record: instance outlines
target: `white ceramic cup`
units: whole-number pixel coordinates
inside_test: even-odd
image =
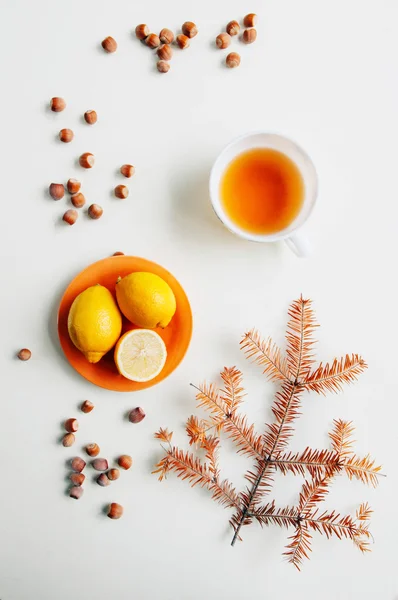
[[[244,135],[234,140],[220,153],[213,166],[210,177],[210,196],[213,208],[216,214],[222,222],[230,231],[244,239],[257,242],[272,242],[284,240],[292,251],[298,256],[305,257],[311,253],[309,241],[299,230],[308,219],[316,202],[318,190],[318,181],[315,168],[310,158],[301,147],[289,139],[277,134],[262,132],[257,132]],[[294,162],[300,171],[304,184],[304,201],[300,212],[291,224],[281,231],[271,234],[254,234],[241,229],[228,217],[223,208],[220,195],[220,183],[226,168],[235,157],[243,152],[255,148],[269,148],[282,152]]]

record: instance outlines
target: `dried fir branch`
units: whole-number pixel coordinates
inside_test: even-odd
[[[270,337],[267,341],[263,341],[260,335],[256,329],[252,329],[251,331],[247,332],[241,342],[241,347],[248,359],[252,359],[254,363],[258,364],[264,368],[263,373],[267,375],[268,379],[272,381],[288,381],[292,379],[292,375],[289,371],[287,360],[282,355],[281,351],[276,344],[275,345]]]
[[[294,380],[304,380],[309,374],[314,361],[313,352],[313,347],[315,343],[314,337],[314,332],[318,325],[316,322],[315,315],[312,309],[312,304],[311,300],[304,300],[301,295],[300,299],[293,302],[288,312],[290,319],[288,323],[286,336],[287,342],[287,362],[289,369],[293,376]]]
[[[381,467],[375,464],[376,461],[368,455],[362,458],[354,455],[346,459],[343,465],[343,469],[351,480],[354,478],[365,484],[377,487],[378,483],[378,477],[384,476],[381,472]]]
[[[306,377],[303,384],[307,390],[311,390],[324,395],[328,392],[332,392],[337,393],[341,391],[345,383],[349,384],[357,380],[359,376],[367,367],[366,362],[357,354],[347,355],[339,360],[335,358],[331,365],[328,363],[324,365],[321,363],[317,369]]]
[[[343,459],[352,454],[353,450],[353,441],[352,437],[355,429],[351,422],[346,421],[339,419],[333,421],[334,426],[332,430],[329,434],[333,450]]]
[[[272,461],[273,466],[284,475],[290,472],[296,475],[305,475],[307,471],[313,477],[319,477],[325,474],[331,476],[341,470],[340,459],[340,454],[332,450],[314,450],[308,447],[302,452],[293,453],[288,452],[280,456]]]
[[[242,402],[245,395],[245,391],[242,385],[242,381],[243,377],[242,372],[235,367],[229,368],[225,367],[220,375],[224,383],[224,388],[220,393],[221,399],[225,404],[230,415],[233,415]]]
[[[302,563],[305,559],[309,559],[309,554],[311,551],[311,545],[312,537],[309,531],[307,524],[303,523],[299,523],[296,527],[294,535],[288,538],[292,541],[287,545],[286,550],[283,554],[286,558],[288,562],[292,564],[300,571]]]

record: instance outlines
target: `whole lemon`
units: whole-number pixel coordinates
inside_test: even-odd
[[[122,324],[122,318],[117,305],[110,291],[106,288],[98,284],[88,288],[77,296],[73,302],[68,315],[68,331],[73,344],[81,351],[90,363],[97,363],[116,343],[121,334]]]
[[[119,307],[124,316],[135,325],[144,328],[166,327],[170,322],[176,310],[176,300],[173,292],[169,285],[160,277],[154,274],[147,272],[136,272],[118,280],[116,287],[116,296]]]

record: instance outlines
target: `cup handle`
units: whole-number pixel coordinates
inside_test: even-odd
[[[312,253],[312,248],[310,243],[307,237],[301,233],[295,233],[289,237],[285,239],[287,245],[297,256],[301,258],[305,258],[309,257]]]

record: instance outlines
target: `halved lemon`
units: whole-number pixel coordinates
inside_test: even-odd
[[[165,364],[167,356],[167,351],[163,340],[155,331],[146,329],[137,329],[125,333],[119,340],[116,346],[114,356],[116,365],[120,374],[130,380],[137,382],[146,382],[151,380],[157,376],[162,370]]]

